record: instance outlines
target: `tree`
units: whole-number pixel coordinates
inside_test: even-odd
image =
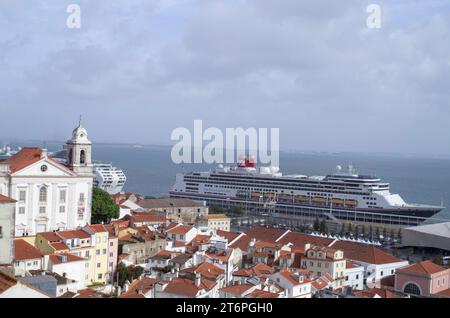
[[[144,270],[141,266],[134,266],[132,265],[127,267],[127,266],[122,263],[121,263],[117,266],[118,278],[118,282],[119,286],[123,287],[126,281],[131,282],[139,277],[143,274]]]
[[[324,234],[328,233],[328,228],[325,220],[323,218],[320,222],[319,227],[319,229],[321,233],[326,233]]]
[[[314,222],[313,227],[314,231],[319,231],[320,227],[320,223],[318,218],[316,218]]]
[[[224,210],[220,207],[218,205],[212,204],[210,205],[209,206],[209,213],[212,214],[220,214],[224,213]]]
[[[232,214],[240,216],[244,215],[244,211],[243,208],[236,206],[234,207],[233,207],[229,210]]]
[[[120,214],[120,208],[111,197],[107,192],[97,187],[94,187],[92,197],[92,215],[91,222],[94,224],[103,223],[109,223],[112,218],[118,218]]]

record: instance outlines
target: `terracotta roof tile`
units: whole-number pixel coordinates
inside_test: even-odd
[[[410,271],[418,273],[427,274],[431,275],[440,272],[445,271],[446,269],[428,260],[424,261],[404,267],[400,268],[399,271]]]
[[[17,202],[17,201],[9,197],[5,196],[1,194],[0,195],[0,203],[13,203]]]
[[[40,251],[40,250],[35,247],[24,240],[22,239],[17,239],[15,240],[14,241],[14,252],[15,254],[14,259],[17,260],[25,260],[38,259],[43,257],[43,255]]]
[[[54,264],[59,264],[72,262],[81,261],[85,261],[86,259],[72,254],[66,253],[63,253],[59,254],[53,254],[49,255],[49,260]]]

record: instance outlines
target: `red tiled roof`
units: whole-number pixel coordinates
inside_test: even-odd
[[[410,271],[418,273],[427,274],[431,275],[440,272],[445,271],[446,269],[428,260],[424,261],[404,267],[403,267],[398,270],[403,271]]]
[[[98,233],[106,232],[108,231],[104,225],[102,224],[90,224],[92,225],[88,225],[88,226],[93,232]]]
[[[198,294],[201,289],[209,290],[214,287],[215,283],[207,280],[201,280],[200,284],[197,288],[194,281],[192,280],[181,278],[176,278],[169,282],[164,290],[165,293],[173,294],[188,297],[194,297]]]
[[[37,147],[24,147],[17,153],[11,157],[4,161],[4,162],[9,164],[11,174],[14,173],[24,168],[41,160],[42,149]],[[67,171],[71,171],[67,167],[50,157],[47,159],[53,162],[52,163],[61,168]]]
[[[275,269],[263,263],[259,263],[255,265],[250,269],[258,276],[267,275],[269,275],[275,273]]]
[[[248,250],[249,244],[252,239],[251,237],[247,235],[243,235],[232,244],[228,246],[232,248],[238,248],[244,252],[247,252]]]
[[[217,230],[216,233],[218,236],[225,237],[228,241],[228,243],[230,243],[240,235],[242,233],[236,232],[231,232],[219,230]]]
[[[225,272],[223,269],[213,264],[206,262],[204,262],[192,268],[183,269],[181,272],[191,273],[191,272],[200,274],[203,277],[211,279],[217,279],[217,277],[224,274]]]
[[[384,264],[401,262],[402,260],[376,247],[370,245],[364,244],[345,241],[336,241],[331,247],[342,250],[344,253],[344,257],[352,260],[359,261],[370,264]]]
[[[78,238],[83,239],[87,239],[91,237],[89,234],[82,230],[67,230],[63,231],[60,231],[59,230],[58,235],[65,239],[73,239]]]
[[[40,160],[41,158],[41,149],[37,147],[24,147],[17,153],[11,157],[4,161],[4,162],[9,164],[10,169],[11,173],[16,172]]]
[[[304,252],[305,244],[309,243],[310,244],[326,246],[334,241],[331,239],[315,236],[297,232],[289,232],[280,239],[277,243],[285,244],[292,243],[294,248],[299,252]]]
[[[17,201],[9,197],[5,196],[1,194],[0,195],[0,203],[13,203],[17,202]]]
[[[41,233],[37,233],[37,235],[42,237],[46,240],[50,242],[60,242],[61,240],[61,238],[53,232],[39,232]]]
[[[148,222],[161,223],[166,222],[166,217],[156,212],[134,212],[136,213],[132,213],[130,217],[133,221],[134,222]]]
[[[17,280],[13,277],[12,276],[7,274],[0,270],[0,294],[1,294],[10,288],[16,285],[17,284]]]
[[[360,267],[354,263],[350,261],[346,260],[346,269],[350,269]]]
[[[66,253],[63,253],[59,254],[53,254],[49,255],[49,260],[54,264],[59,264],[86,260],[86,259],[72,254]],[[63,259],[63,255],[66,259],[64,262]]]
[[[22,239],[18,239],[14,240],[14,252],[15,254],[14,259],[17,260],[25,260],[38,259],[43,257],[43,255],[38,249]]]
[[[167,233],[174,234],[183,235],[189,232],[192,228],[191,226],[184,225],[180,225],[175,227],[174,227],[168,230],[167,229]]]
[[[56,251],[68,250],[69,249],[67,245],[65,243],[61,242],[57,242],[53,243],[50,243],[49,246],[50,246]]]
[[[275,293],[261,290],[259,289],[257,289],[253,291],[248,295],[245,297],[254,298],[278,298],[279,295]]]
[[[391,291],[384,289],[376,288],[372,288],[372,289],[360,291],[356,291],[354,294],[358,297],[365,298],[372,298],[376,295],[380,296],[382,298],[400,298],[396,294]]]
[[[303,279],[303,283],[300,282],[299,279],[298,279],[301,274],[293,273],[286,271],[279,271],[280,275],[289,281],[294,286],[310,282],[305,276]]]
[[[244,293],[253,287],[255,286],[253,285],[247,284],[243,284],[241,285],[234,285],[226,287],[219,289],[219,291],[236,296],[241,297],[243,294]]]
[[[138,293],[142,293],[145,294],[151,290],[152,290],[154,286],[159,280],[157,279],[144,277],[144,278],[137,279],[130,284],[130,285],[127,292],[123,293],[120,297],[125,297],[129,296],[138,295]]]
[[[261,240],[269,242],[274,242],[286,232],[286,230],[280,229],[270,228],[259,226],[253,228],[248,230],[246,233],[250,238],[254,238],[258,240]]]

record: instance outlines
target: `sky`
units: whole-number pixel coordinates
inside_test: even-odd
[[[204,128],[280,128],[280,149],[329,151],[380,152],[434,154],[450,154],[450,0],[409,1],[321,0],[107,0],[85,1],[0,0],[0,140],[27,139],[61,141],[68,139],[81,113],[91,141],[171,145],[170,134],[177,127],[193,128],[194,119],[202,119]],[[373,3],[381,6],[381,29],[367,28],[367,6]],[[81,7],[81,28],[67,28],[67,6],[74,3]]]

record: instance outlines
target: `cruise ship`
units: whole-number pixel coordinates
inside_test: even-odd
[[[257,214],[309,220],[319,218],[341,223],[345,221],[366,224],[379,224],[397,226],[408,226],[420,224],[445,208],[438,206],[406,203],[399,194],[391,194],[389,183],[383,182],[377,176],[359,175],[350,164],[345,172],[339,165],[335,173],[324,176],[284,175],[280,172],[278,167],[256,167],[253,159],[246,157],[239,161],[237,165],[233,167],[219,165],[216,170],[205,172],[194,172],[177,174],[175,183],[169,195],[175,197],[203,200],[224,207],[238,206],[246,210]]]
[[[121,192],[124,185],[126,181],[126,176],[122,170],[116,167],[111,164],[99,162],[94,162],[93,167],[94,165],[94,171],[95,175],[94,180],[94,184],[98,187],[106,191],[110,194],[115,194]]]

